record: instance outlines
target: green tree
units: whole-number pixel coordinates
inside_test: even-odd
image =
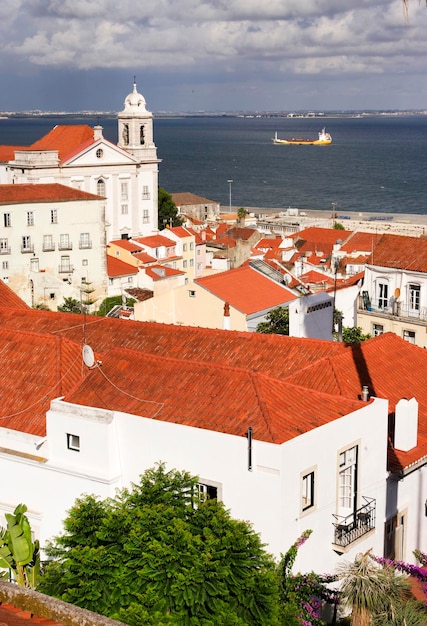
[[[387,565],[381,566],[373,561],[369,551],[358,555],[353,563],[342,563],[338,571],[338,579],[341,583],[340,588],[341,599],[346,606],[351,609],[351,626],[371,626],[375,616],[388,615],[394,615],[397,607],[400,607],[408,586],[404,577],[396,572],[393,567]],[[393,620],[390,624],[396,624]]]
[[[274,334],[289,335],[289,309],[286,307],[278,307],[273,309],[266,314],[266,321],[261,322],[257,325],[256,332],[266,334]]]
[[[171,195],[162,188],[158,187],[158,229],[160,230],[164,229],[166,225],[173,226],[179,226],[183,223],[183,219],[178,216],[178,210],[172,199]]]
[[[265,552],[258,536],[246,522],[233,520],[227,510],[215,499],[199,499],[196,479],[185,472],[166,471],[163,464],[143,474],[138,484],[123,490],[113,499],[102,501],[90,496],[78,500],[64,521],[65,533],[46,550],[53,559],[47,563],[40,590],[77,605],[123,621],[132,626],[159,626],[165,624],[197,626],[274,626],[277,622],[277,572],[273,558]]]
[[[31,529],[27,516],[25,514],[28,508],[23,504],[19,504],[15,509],[13,514],[5,513],[5,516],[7,524],[6,528],[0,527],[0,579],[10,579],[10,572],[14,581],[20,586],[35,588],[39,580],[40,568],[40,561],[39,544],[37,540],[32,542]]]
[[[355,343],[360,343],[365,340],[371,338],[371,334],[364,334],[361,327],[343,327],[342,332],[343,342],[348,344]]]
[[[77,300],[71,297],[66,297],[64,298],[64,302],[62,305],[58,306],[58,311],[62,312],[75,313],[82,313],[82,308],[81,303]]]
[[[121,296],[113,296],[105,298],[100,304],[99,309],[95,315],[102,316],[106,316],[111,309],[115,307],[123,304]],[[126,307],[133,307],[136,301],[134,298],[126,297]]]
[[[339,230],[345,230],[345,227],[340,223],[335,221],[333,227],[334,229]]]
[[[248,215],[248,211],[243,207],[240,207],[238,210],[237,214],[239,222],[243,224],[244,224],[246,215]]]

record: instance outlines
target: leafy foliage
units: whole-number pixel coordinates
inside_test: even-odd
[[[286,307],[278,307],[273,309],[266,314],[266,322],[261,322],[257,325],[256,332],[266,334],[274,334],[289,335],[289,309]]]
[[[96,314],[99,316],[106,316],[110,310],[116,306],[122,305],[122,296],[112,296],[104,299],[100,304],[99,309]],[[126,297],[126,307],[133,307],[136,301],[134,298]]]
[[[343,224],[335,221],[333,225],[333,228],[337,230],[345,230],[345,228]]]
[[[58,311],[62,312],[75,313],[82,313],[82,307],[81,303],[77,300],[71,297],[66,297],[65,296],[63,305],[58,306]]]
[[[186,625],[191,626],[257,626],[277,624],[277,577],[275,562],[264,550],[259,538],[247,523],[233,520],[223,505],[215,500],[198,501],[197,479],[185,472],[169,471],[162,465],[147,471],[131,489],[124,489],[113,499],[102,501],[89,495],[77,501],[64,523],[65,531],[46,551],[54,559],[47,563],[40,590],[80,606],[120,620],[132,626]]]
[[[40,572],[40,560],[39,545],[38,541],[32,542],[31,529],[27,516],[25,514],[28,508],[23,504],[19,504],[15,509],[13,514],[5,513],[7,528],[0,528],[0,570],[7,570],[0,572],[0,578],[9,579],[9,571],[11,571],[14,579],[18,585],[33,588],[37,585]]]
[[[180,226],[183,222],[182,218],[178,216],[178,210],[172,199],[171,195],[162,188],[159,187],[158,192],[158,229],[160,230],[164,229],[166,225],[173,226]]]
[[[342,332],[343,342],[350,344],[353,343],[360,343],[372,337],[370,334],[364,334],[361,327],[343,327]]]
[[[305,543],[312,533],[312,530],[306,530],[302,534],[281,559],[279,567],[279,585],[280,623],[284,626],[322,626],[325,622],[320,619],[318,610],[322,600],[331,603],[337,603],[338,599],[334,593],[328,589],[327,584],[336,578],[332,576],[321,576],[311,572],[307,574],[292,574],[292,570],[299,548]]]

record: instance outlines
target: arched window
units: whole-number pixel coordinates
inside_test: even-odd
[[[129,126],[128,124],[124,124],[123,126],[123,130],[122,134],[123,142],[124,145],[128,145],[129,143]]]
[[[104,196],[105,196],[105,182],[101,177],[97,182],[97,195]]]

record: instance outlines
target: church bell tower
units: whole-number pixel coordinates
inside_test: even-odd
[[[124,110],[118,114],[118,146],[131,154],[140,161],[153,161],[157,160],[157,150],[153,140],[153,117],[151,112],[147,111],[145,98],[137,91],[136,83],[134,80],[133,91],[126,98],[124,102]]]

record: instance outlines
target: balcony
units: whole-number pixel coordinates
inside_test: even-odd
[[[375,528],[376,508],[376,503],[375,499],[366,497],[361,497],[365,501],[364,505],[346,517],[336,515],[332,516],[337,520],[333,524],[335,528],[334,535],[334,545],[345,548],[355,541]]]
[[[25,254],[26,253],[34,253],[34,244],[30,244],[26,245],[22,245],[21,248],[21,253]]]
[[[0,250],[0,255],[7,255],[11,254],[11,248],[9,247],[1,247]]]
[[[420,307],[417,309],[413,309],[409,308],[407,302],[398,300],[391,298],[387,301],[387,305],[384,305],[384,301],[370,300],[369,296],[360,296],[358,304],[358,312],[371,313],[390,319],[401,319],[424,322],[427,322],[427,307]]]
[[[67,250],[71,250],[73,249],[73,245],[72,242],[63,242],[65,241],[58,243],[58,249],[61,251]]]
[[[63,264],[59,266],[58,272],[61,273],[66,273],[68,274],[73,272],[74,271],[74,267],[72,265],[68,264]]]
[[[55,245],[54,243],[51,243],[47,244],[43,244],[42,248],[43,252],[54,251],[55,251]]]

